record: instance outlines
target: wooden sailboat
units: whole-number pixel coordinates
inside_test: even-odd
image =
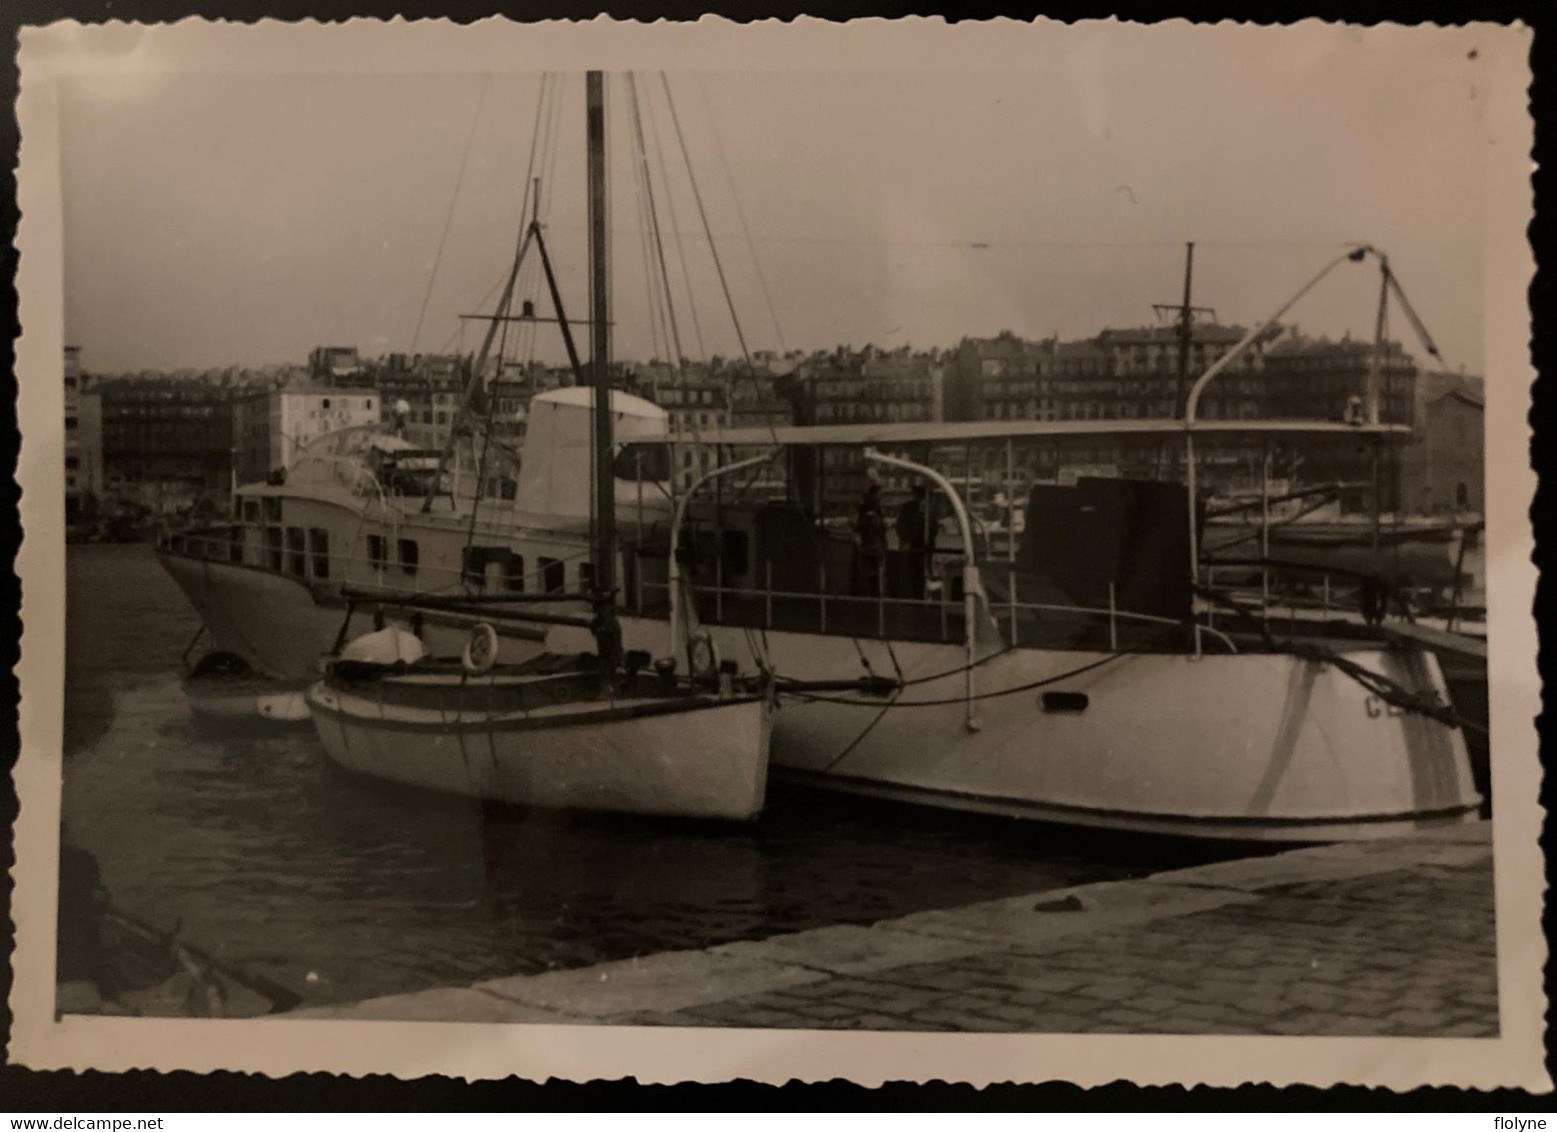
[[[616,609],[616,543],[611,394],[609,376],[610,330],[604,151],[604,77],[591,71],[587,91],[591,283],[591,397],[594,474],[593,559],[587,591],[570,595],[591,608],[588,616],[546,612],[541,622],[589,629],[595,649],[567,658],[544,657],[519,665],[497,665],[498,634],[486,620],[474,625],[460,662],[417,661],[412,663],[338,660],[308,694],[309,708],[329,758],[348,769],[420,787],[515,804],[705,818],[748,819],[760,812],[765,797],[772,703],[769,679],[762,671],[743,677],[732,665],[720,665],[710,649],[688,649],[688,675],[678,676],[676,651],[649,667],[648,652],[624,653]],[[538,244],[560,327],[580,385],[583,377],[538,224],[530,232]],[[531,596],[554,609],[563,595],[506,595],[505,608],[523,607]],[[450,601],[479,611],[479,598]]]

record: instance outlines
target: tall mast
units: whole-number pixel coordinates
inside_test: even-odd
[[[1376,315],[1374,340],[1368,366],[1366,388],[1366,419],[1371,426],[1380,423],[1380,376],[1386,350],[1387,313],[1391,276],[1388,258],[1380,253],[1380,287]]]
[[[594,586],[596,593],[597,639],[603,671],[614,673],[619,658],[620,644],[614,613],[615,493],[610,385],[609,259],[605,149],[605,97],[603,72],[589,71],[586,79],[587,159],[591,309],[590,340],[595,496]]]
[[[1189,241],[1186,245],[1183,298],[1180,310],[1178,366],[1177,386],[1173,416],[1183,418],[1185,411],[1185,400],[1189,383],[1188,375],[1192,337],[1193,309],[1191,305],[1194,243]]]
[[[1388,258],[1382,253],[1378,255],[1380,266],[1380,285],[1373,346],[1368,365],[1365,408],[1367,424],[1377,426],[1380,422],[1380,378],[1385,359],[1389,286],[1391,274]],[[1375,438],[1372,447],[1371,470],[1372,474],[1371,539],[1372,548],[1376,555],[1380,544],[1380,536],[1383,482],[1381,476],[1382,439]]]

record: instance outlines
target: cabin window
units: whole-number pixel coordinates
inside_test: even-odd
[[[305,535],[302,528],[292,527],[286,527],[286,542],[288,554],[288,568],[291,574],[298,577],[306,577],[306,560]]]
[[[566,584],[564,569],[564,564],[559,560],[543,557],[539,557],[538,564],[542,592],[548,593],[564,591]]]
[[[577,569],[577,575],[580,592],[588,592],[593,589],[595,581],[594,563],[586,562],[579,562]]]
[[[526,587],[525,570],[525,560],[523,556],[518,554],[510,554],[506,568],[506,582],[508,590],[520,593],[524,592]]]
[[[265,531],[265,540],[267,552],[267,566],[271,570],[279,573],[282,569],[283,558],[282,541],[282,533],[280,529],[275,527],[267,527]]]
[[[1456,485],[1455,497],[1457,509],[1464,509],[1468,508],[1469,502],[1469,497],[1467,484],[1460,480]]]
[[[265,496],[264,505],[265,518],[267,522],[280,523],[282,518],[282,502],[280,496]]]
[[[488,566],[493,563],[504,563],[509,556],[507,548],[470,546],[464,549],[464,577],[468,586],[479,589],[485,587]]]
[[[367,547],[370,564],[376,569],[382,569],[387,563],[387,548],[385,539],[379,535],[367,535]]]
[[[244,528],[240,525],[235,524],[230,526],[228,530],[229,548],[229,561],[235,564],[244,564]]]
[[[419,564],[419,546],[415,539],[399,539],[398,544],[398,560],[400,568],[408,575],[416,575]]]
[[[643,443],[625,447],[616,456],[614,462],[614,473],[616,478],[628,481],[642,481],[646,483],[662,482],[670,478],[673,465],[673,455],[670,445]]]
[[[327,579],[329,575],[329,537],[327,529],[313,528],[309,532],[310,547],[312,558],[313,577],[317,579]]]
[[[242,500],[242,517],[245,522],[256,523],[260,522],[260,509],[258,500],[246,500]]]

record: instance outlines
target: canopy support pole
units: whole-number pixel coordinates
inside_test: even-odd
[[[692,480],[686,491],[677,498],[671,523],[668,574],[669,588],[668,657],[675,658],[682,640],[682,594],[679,555],[680,535],[689,501],[698,490],[708,483],[742,470],[771,462],[783,449],[775,448],[768,453],[714,468]]]
[[[965,626],[965,729],[976,733],[982,726],[976,711],[975,665],[977,658],[978,599],[982,591],[969,516],[963,501],[949,480],[932,468],[903,458],[889,455],[868,447],[864,453],[865,459],[870,462],[915,473],[935,484],[949,499],[957,520],[964,551],[964,564],[962,573]]]

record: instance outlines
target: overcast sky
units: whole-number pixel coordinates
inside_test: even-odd
[[[1387,39],[1360,32],[1304,38],[1279,29],[1126,29],[1075,39],[1054,28],[1050,66],[1016,69],[671,72],[669,84],[750,348],[953,344],[965,334],[1090,335],[1102,327],[1152,323],[1151,303],[1179,300],[1185,240],[1197,241],[1194,300],[1243,325],[1267,315],[1350,240],[1383,247],[1452,368],[1482,369],[1483,135],[1472,29],[1396,29]],[[301,361],[315,344],[354,344],[365,353],[477,347],[456,316],[479,308],[511,259],[541,81],[535,72],[300,75],[211,73],[192,58],[185,73],[72,77],[61,91],[67,336],[94,371]],[[675,288],[683,284],[669,225],[680,227],[696,300],[677,304],[685,353],[697,357],[691,307],[709,353],[737,348],[686,178],[657,72],[639,76],[645,125],[668,149],[670,184],[655,183]],[[652,350],[624,80],[610,79],[616,355],[645,358]],[[584,315],[583,76],[566,77],[546,220],[570,315]],[[1377,273],[1349,265],[1290,316],[1312,333],[1371,335]],[[543,336],[537,356],[560,359],[560,346]],[[1410,336],[1398,314],[1391,333]]]

